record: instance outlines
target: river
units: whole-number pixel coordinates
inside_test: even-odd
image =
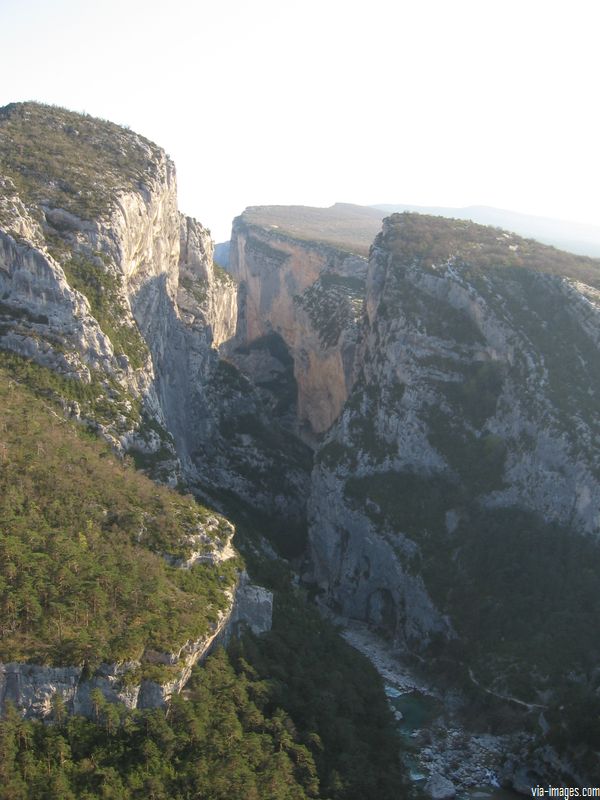
[[[468,731],[460,725],[460,715],[449,710],[448,696],[443,694],[433,685],[416,674],[413,668],[398,651],[393,649],[361,623],[344,621],[343,637],[353,646],[369,658],[383,678],[389,702],[398,720],[398,728],[404,742],[403,760],[413,782],[422,786],[432,774],[439,774],[451,781],[455,788],[458,800],[514,800],[520,795],[500,787],[500,774],[504,756],[520,744],[518,736],[499,736],[486,733]]]

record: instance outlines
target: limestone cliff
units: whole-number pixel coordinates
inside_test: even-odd
[[[366,268],[364,257],[319,241],[300,241],[274,226],[259,225],[246,221],[251,209],[233,222],[229,270],[240,285],[240,310],[236,346],[229,351],[236,363],[247,372],[258,386],[268,386],[269,377],[281,370],[273,353],[265,354],[262,345],[266,337],[275,334],[282,340],[293,362],[293,375],[297,389],[295,416],[297,426],[309,437],[327,430],[342,408],[354,379],[354,368]],[[256,355],[262,349],[262,359]],[[268,207],[263,211],[268,216]]]
[[[188,483],[206,500],[219,505],[225,496],[234,497],[254,509],[296,526],[302,526],[305,513],[305,499],[308,489],[309,458],[305,447],[271,420],[255,388],[227,361],[219,356],[234,336],[237,322],[238,287],[232,278],[213,262],[213,244],[207,231],[194,220],[182,217],[180,231],[179,281],[176,305],[157,309],[143,317],[141,325],[145,340],[149,343],[157,369],[157,390],[168,428],[172,432]]]
[[[98,385],[98,400],[106,398],[107,415],[101,421],[74,408],[73,416],[83,416],[121,450],[138,450],[162,462],[164,479],[177,480],[177,459],[155,391],[155,367],[139,330],[154,308],[171,304],[178,283],[179,229],[174,167],[163,151],[135,134],[112,125],[31,104],[8,106],[0,114],[0,143],[4,191],[0,223],[1,242],[0,285],[3,320],[0,347],[33,359],[61,374]],[[45,147],[54,152],[54,159],[41,159]]]
[[[213,263],[213,246],[209,232],[196,221],[177,212],[175,166],[162,150],[139,135],[109,123],[34,104],[15,104],[0,111],[0,156],[2,160],[3,190],[0,208],[0,348],[30,357],[65,376],[83,380],[98,388],[94,410],[73,406],[69,411],[101,431],[117,449],[132,452],[139,466],[157,478],[172,484],[183,478],[216,503],[223,485],[231,494],[264,512],[280,508],[302,526],[308,477],[307,456],[300,444],[274,426],[252,386],[219,358],[218,348],[234,335],[237,312],[237,288],[229,276]],[[101,404],[106,412],[99,418],[97,405]]]
[[[62,405],[67,414],[99,432],[118,451],[132,454],[138,466],[158,480],[172,484],[183,480],[205,497],[223,486],[260,506],[292,506],[296,498],[298,519],[304,512],[297,483],[306,486],[308,470],[297,466],[293,449],[283,447],[269,427],[269,442],[260,438],[268,426],[258,398],[233,367],[220,361],[217,348],[235,333],[237,292],[234,281],[213,265],[210,232],[177,210],[175,166],[161,149],[136,134],[112,124],[36,104],[16,104],[0,110],[0,361],[10,372],[16,355],[50,368],[56,377],[34,388]],[[177,653],[157,655],[158,662],[172,666],[171,682],[135,681],[139,663],[103,664],[89,677],[82,666],[49,667],[11,663],[1,666],[0,700],[11,699],[28,713],[48,713],[51,695],[59,690],[72,710],[89,712],[90,693],[95,687],[135,708],[159,704],[183,685],[193,664],[205,654],[213,641],[244,621],[239,604],[246,609],[255,627],[268,626],[265,602],[244,580],[237,588],[210,637],[184,643]],[[280,483],[272,488],[261,470],[279,472]],[[239,431],[249,413],[256,419],[252,432]],[[227,456],[230,450],[238,455],[233,467]],[[74,384],[87,386],[86,391],[70,390]]]
[[[367,277],[365,331],[358,358],[360,373],[344,408],[317,453],[309,508],[312,575],[327,602],[345,615],[368,620],[399,642],[421,649],[432,639],[460,637],[473,661],[500,685],[523,662],[533,675],[553,660],[548,648],[554,636],[584,635],[585,626],[568,600],[557,604],[572,630],[537,622],[539,613],[552,615],[553,604],[536,596],[538,582],[577,582],[583,562],[598,559],[594,538],[600,528],[599,406],[600,362],[598,352],[600,264],[576,258],[496,230],[460,222],[398,214],[387,220],[372,249]],[[572,652],[571,668],[588,669],[582,641]],[[533,630],[544,644],[537,661],[527,650]],[[596,652],[598,643],[595,633],[587,645]],[[533,678],[535,688],[541,691],[544,682]]]

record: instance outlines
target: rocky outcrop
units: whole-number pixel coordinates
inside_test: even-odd
[[[452,800],[456,795],[456,790],[452,782],[441,775],[436,773],[429,778],[424,787],[426,794],[434,800]]]
[[[274,430],[257,394],[234,367],[220,360],[217,348],[233,336],[237,317],[237,288],[233,280],[213,263],[213,244],[206,228],[177,210],[175,168],[165,152],[130,131],[55,109],[26,105],[0,111],[0,146],[7,171],[0,188],[0,356],[19,355],[51,369],[63,380],[82,382],[91,387],[90,400],[80,404],[69,399],[68,383],[53,382],[53,396],[70,414],[100,432],[118,451],[134,453],[137,464],[156,479],[172,484],[185,480],[199,495],[218,503],[220,490],[247,500],[250,505],[285,517],[301,528],[308,480],[306,449]],[[3,664],[0,700],[12,700],[29,715],[48,714],[53,694],[62,694],[69,710],[90,713],[90,692],[99,687],[107,698],[134,707],[158,706],[185,683],[192,667],[231,627],[238,629],[245,619],[257,632],[270,626],[271,596],[242,579],[213,632],[202,640],[185,643],[176,654],[145,654],[141,663],[102,664],[89,676],[83,667],[51,667],[17,664]],[[24,135],[32,150],[45,148],[44,136],[54,137],[56,150],[68,153],[68,172],[57,177],[19,163],[20,150],[11,148],[11,135]],[[172,672],[170,681],[139,680],[139,674],[152,659]],[[236,554],[229,544],[223,553],[210,551],[215,563]],[[198,560],[207,560],[205,543],[200,542]],[[91,174],[83,156],[88,155],[94,167]],[[194,560],[193,555],[179,567],[189,568]]]
[[[243,573],[236,593],[235,602],[231,618],[227,629],[230,635],[237,636],[242,630],[249,629],[253,634],[258,635],[271,629],[273,612],[273,593],[263,587],[251,583],[247,575]]]
[[[144,662],[167,667],[173,676],[163,682],[153,679],[138,679],[143,662],[133,661],[117,664],[101,664],[91,673],[87,666],[50,667],[31,664],[13,663],[0,664],[0,709],[10,702],[27,718],[51,718],[59,695],[67,712],[90,717],[94,716],[94,691],[99,690],[107,701],[122,704],[131,709],[157,708],[167,704],[171,696],[180,692],[189,679],[193,666],[203,660],[217,643],[223,643],[247,626],[257,635],[270,630],[272,617],[272,594],[263,588],[250,583],[247,575],[243,572],[236,590],[229,593],[229,608],[220,614],[217,622],[209,635],[193,642],[188,642],[175,653],[145,653]]]
[[[228,269],[240,284],[240,308],[236,346],[229,351],[233,360],[254,380],[260,383],[264,362],[256,363],[256,347],[268,334],[276,334],[284,343],[293,362],[293,373],[297,388],[296,425],[307,437],[326,430],[336,418],[346,399],[355,377],[355,357],[367,262],[364,258],[321,243],[295,239],[277,230],[247,223],[243,215],[234,221]],[[276,372],[277,364],[270,363],[266,368]],[[249,350],[255,357],[247,358]]]
[[[189,217],[182,216],[180,222],[180,247],[178,301],[181,316],[185,317],[186,312],[195,315],[196,308],[203,308],[213,347],[219,348],[234,337],[236,331],[237,315],[237,286],[224,269],[218,267],[214,260],[214,244],[207,229],[203,228],[197,221]]]
[[[313,470],[313,489],[309,502],[310,545],[311,549],[310,569],[306,577],[317,585],[325,601],[337,612],[352,619],[368,621],[379,632],[418,649],[424,647],[436,634],[453,636],[451,624],[434,605],[419,574],[415,574],[410,565],[418,549],[407,535],[388,526],[382,530],[365,511],[352,506],[345,494],[346,482],[351,474],[334,474],[320,461]]]
[[[69,376],[74,375],[89,382],[89,369],[110,370],[114,357],[113,345],[90,313],[89,305],[83,295],[70,287],[61,266],[42,247],[38,248],[25,239],[16,239],[0,230],[0,291],[2,295],[2,325],[0,329],[3,346],[18,354],[32,358]],[[20,231],[27,228],[28,217],[22,217]],[[115,361],[114,370],[120,369]],[[35,238],[37,232],[29,231]]]
[[[4,202],[0,235],[0,291],[2,295],[0,334],[0,348],[31,359],[67,377],[98,385],[98,401],[103,396],[114,403],[114,414],[102,420],[82,409],[73,412],[101,431],[117,450],[140,450],[163,461],[166,480],[175,481],[178,475],[177,461],[155,390],[155,369],[148,348],[138,331],[157,307],[171,302],[178,282],[179,216],[176,206],[175,173],[172,163],[159,148],[147,148],[140,138],[131,133],[130,147],[141,149],[147,158],[145,181],[134,188],[114,190],[104,211],[91,219],[78,216],[75,211],[53,206],[48,199],[25,203],[17,193],[10,178],[4,178],[5,188],[12,193]],[[144,418],[153,420],[156,437],[144,430]]]
[[[204,500],[220,507],[224,494],[235,497],[254,509],[300,527],[304,524],[309,475],[309,458],[307,448],[272,421],[255,387],[218,353],[233,336],[237,317],[237,286],[229,275],[213,264],[213,246],[207,231],[193,219],[181,218],[181,238],[180,277],[176,306],[161,309],[149,316],[149,326],[142,328],[157,367],[157,391],[167,424],[174,437],[187,481]]]
[[[237,317],[237,286],[223,269],[213,264],[213,242],[203,225],[177,211],[175,166],[162,150],[133,132],[58,110],[26,104],[4,109],[0,119],[0,147],[5,148],[4,196],[0,212],[0,348],[24,355],[64,375],[98,385],[98,400],[90,408],[64,403],[69,412],[97,429],[119,450],[133,453],[139,466],[155,478],[173,485],[184,479],[206,499],[219,504],[222,488],[262,512],[291,516],[294,524],[302,528],[309,472],[307,451],[274,423],[253,387],[219,357],[219,348],[234,336]],[[17,178],[32,167],[19,163],[20,151],[5,143],[6,130],[13,136],[27,136],[32,150],[44,150],[44,136],[56,137],[56,148],[66,152],[74,174],[53,177],[44,170],[30,176],[19,193],[8,172]],[[90,175],[88,165],[78,166],[86,154],[97,170]],[[102,404],[106,418],[99,419],[97,405]]]
[[[536,268],[527,267],[534,255],[517,236],[470,230],[475,239],[483,237],[478,256],[468,259],[449,250],[435,258],[407,253],[411,221],[404,216],[388,219],[372,250],[367,275],[365,332],[358,358],[359,374],[347,402],[317,452],[309,504],[311,573],[323,596],[339,613],[369,621],[399,641],[420,648],[438,635],[453,639],[460,609],[477,598],[454,607],[442,585],[459,585],[474,568],[467,556],[493,525],[533,531],[548,526],[548,542],[558,536],[553,525],[577,538],[583,531],[596,536],[600,522],[600,464],[594,443],[600,433],[600,419],[595,398],[600,372],[596,340],[600,324],[597,289],[577,280],[575,268],[565,255],[564,275],[550,274],[546,259],[557,258],[556,251],[536,250]],[[500,252],[482,266],[477,260],[486,250],[485,235]],[[428,246],[435,252],[438,223],[430,222]],[[523,248],[525,264],[509,266],[517,248]]]

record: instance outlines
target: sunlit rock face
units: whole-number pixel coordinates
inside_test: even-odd
[[[240,286],[240,311],[236,343],[237,349],[232,349],[231,356],[254,380],[266,365],[248,357],[248,353],[256,352],[267,335],[276,334],[283,342],[293,363],[293,374],[297,389],[295,415],[297,428],[309,437],[327,430],[341,410],[355,377],[355,362],[366,270],[366,258],[323,243],[297,240],[276,229],[247,223],[244,214],[233,222],[229,270]],[[276,372],[277,363],[267,365]]]
[[[69,415],[105,437],[117,452],[132,454],[138,466],[159,481],[188,488],[218,504],[222,491],[275,518],[284,516],[302,530],[309,474],[306,448],[274,428],[251,384],[219,356],[219,347],[233,337],[237,320],[237,288],[233,280],[213,263],[213,244],[207,228],[178,212],[175,167],[164,151],[141,136],[113,124],[36,104],[17,104],[0,109],[0,359],[20,370],[18,356],[51,369],[60,380],[45,392]],[[28,716],[47,716],[57,691],[72,712],[90,714],[90,692],[99,687],[108,699],[139,708],[161,705],[186,682],[191,668],[219,638],[247,623],[258,632],[270,626],[271,595],[242,579],[209,637],[183,644],[177,653],[157,654],[160,663],[180,665],[169,684],[134,680],[137,663],[103,664],[90,676],[82,665],[48,666],[13,662],[0,665],[0,705],[11,700]],[[74,402],[67,391],[73,381],[89,387],[85,402]]]
[[[163,150],[142,137],[117,125],[34,104],[20,104],[3,108],[0,118],[0,143],[5,171],[0,209],[0,348],[32,358],[66,376],[98,384],[102,403],[115,403],[115,412],[102,419],[87,418],[118,450],[131,452],[151,476],[174,485],[183,479],[216,503],[223,489],[264,513],[290,514],[299,527],[303,523],[309,461],[304,448],[274,426],[253,386],[219,357],[219,350],[236,334],[238,289],[231,277],[213,263],[213,244],[208,229],[178,211],[175,167]],[[58,155],[56,163],[43,157],[49,141]],[[85,418],[85,410],[72,408],[73,415]]]
[[[108,402],[115,401],[115,413],[102,420],[86,417],[118,450],[143,452],[154,459],[157,475],[167,482],[176,482],[181,471],[156,393],[156,371],[151,348],[143,336],[155,309],[172,307],[178,281],[179,227],[174,166],[162,150],[136,134],[113,125],[33,104],[20,104],[1,109],[0,142],[3,153],[3,197],[0,213],[0,289],[3,299],[0,345],[3,349],[32,359],[64,376],[96,385]],[[56,150],[56,161],[45,159],[41,155],[49,144]],[[147,430],[151,420],[155,433]],[[69,159],[66,168],[60,158]]]

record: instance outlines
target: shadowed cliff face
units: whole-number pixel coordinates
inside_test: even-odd
[[[598,605],[581,613],[598,582],[586,565],[600,563],[596,538],[600,527],[600,464],[597,445],[600,434],[600,358],[597,345],[600,317],[600,293],[579,279],[599,280],[600,265],[491,229],[460,222],[398,214],[387,220],[372,249],[367,277],[365,330],[360,349],[358,377],[342,411],[317,452],[309,509],[312,576],[328,602],[349,616],[370,621],[388,635],[419,649],[438,638],[460,642],[461,657],[501,686],[521,677],[531,697],[543,689],[543,670],[565,677],[571,669],[589,677],[600,648],[600,639],[592,620]],[[557,656],[559,640],[569,656]],[[530,651],[532,637],[539,644],[536,654]],[[550,592],[553,585],[567,594]]]
[[[600,382],[598,331],[600,269],[597,261],[567,254],[502,231],[459,221],[404,214],[387,219],[372,248],[367,273],[358,260],[304,235],[301,228],[280,227],[282,211],[271,226],[268,208],[251,209],[234,222],[230,268],[240,282],[239,325],[231,356],[260,386],[270,386],[275,401],[297,390],[297,403],[285,406],[288,423],[324,435],[316,450],[309,501],[310,555],[307,577],[319,586],[324,601],[347,616],[368,620],[386,635],[420,650],[436,642],[455,642],[479,668],[485,661],[498,680],[510,680],[514,664],[525,662],[528,641],[537,625],[542,646],[536,672],[549,653],[550,631],[578,630],[571,665],[586,671],[590,663],[581,646],[589,635],[595,653],[599,642],[588,614],[578,618],[576,610],[596,579],[569,605],[551,604],[539,594],[539,586],[556,579],[565,553],[571,566],[597,560],[597,547],[586,537],[596,535],[600,525],[598,386]],[[561,624],[540,623],[545,606],[563,615]],[[295,383],[283,381],[285,359],[292,360]],[[274,340],[288,349],[278,361]],[[565,674],[566,661],[552,667]],[[506,620],[523,620],[519,628]],[[479,625],[491,633],[480,637]]]

